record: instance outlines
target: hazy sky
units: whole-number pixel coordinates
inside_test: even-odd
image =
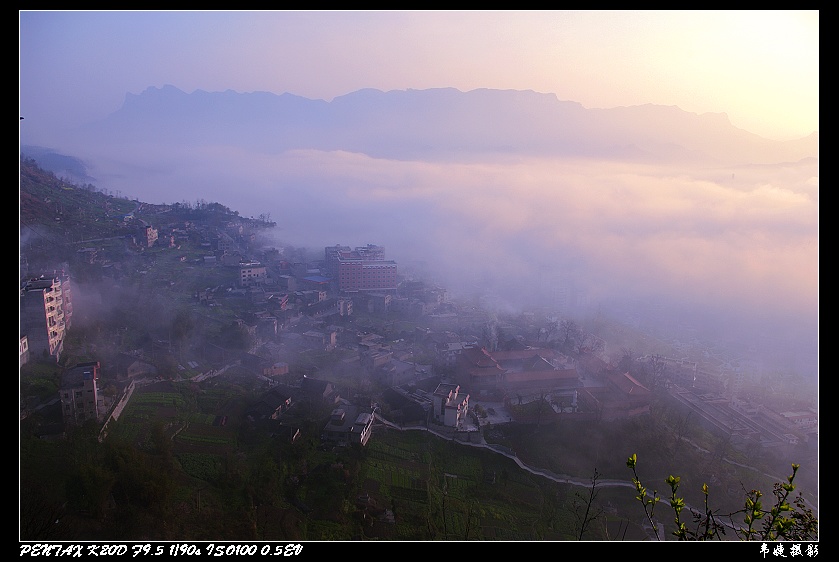
[[[127,92],[137,94],[151,86],[173,85],[188,93],[195,90],[288,93],[328,100],[361,88],[392,89],[452,87],[465,91],[480,88],[533,90],[577,102],[590,109],[652,103],[676,106],[693,113],[726,113],[735,126],[775,139],[802,137],[818,129],[819,89],[819,11],[731,11],[605,11],[365,12],[248,11],[236,12],[20,11],[20,111],[36,139],[48,128],[99,119],[119,108]]]

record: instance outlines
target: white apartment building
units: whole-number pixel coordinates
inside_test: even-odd
[[[48,355],[58,360],[62,351],[66,330],[69,326],[72,313],[69,276],[64,275],[43,276],[22,282],[20,294],[20,335],[27,338],[30,356]]]

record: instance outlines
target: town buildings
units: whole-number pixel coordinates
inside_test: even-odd
[[[266,419],[276,420],[292,406],[293,400],[292,396],[287,392],[280,388],[273,388],[264,394],[249,410],[247,415],[255,420]]]
[[[218,237],[217,254],[204,260],[209,268],[230,268],[232,283],[238,282],[239,288],[219,286],[196,291],[196,302],[216,307],[227,296],[246,302],[252,309],[246,327],[242,319],[235,320],[265,343],[287,345],[254,371],[275,380],[288,374],[286,350],[313,349],[344,354],[351,349],[355,335],[344,335],[352,324],[352,313],[389,316],[381,334],[387,333],[387,346],[358,346],[358,358],[344,359],[338,364],[343,373],[363,374],[381,386],[405,386],[408,390],[401,397],[414,402],[392,407],[400,412],[400,421],[431,419],[426,415],[433,404],[435,421],[456,427],[469,410],[469,395],[476,401],[489,397],[521,404],[535,398],[549,403],[564,415],[591,414],[608,421],[649,413],[650,391],[628,373],[611,372],[595,354],[574,353],[574,362],[569,362],[553,349],[498,349],[497,340],[490,350],[476,342],[486,319],[482,307],[459,307],[447,301],[445,290],[414,280],[400,284],[396,262],[385,259],[385,247],[370,244],[356,247],[338,245],[324,248],[323,263],[308,263],[304,254],[271,249],[260,263],[245,255],[251,247],[240,229]],[[72,313],[69,277],[62,273],[28,279],[21,284],[21,311],[20,364],[35,356],[58,360]],[[73,421],[98,417],[99,368],[89,365],[88,380],[82,374],[79,387],[62,387],[62,407]],[[302,384],[328,405],[338,404],[337,392],[330,383],[308,379]],[[803,431],[817,428],[815,413],[785,412],[782,420]],[[391,344],[396,340],[421,347],[423,338],[428,341],[422,362],[396,354]],[[181,223],[187,228],[171,230],[184,244],[197,236],[188,222]],[[147,247],[154,246],[158,231],[146,225],[143,236]],[[424,331],[408,332],[391,318],[408,319]],[[84,249],[85,263],[97,264],[97,248]],[[419,381],[436,378],[440,385],[421,392]],[[201,233],[200,248],[214,238],[212,229]],[[147,257],[153,254],[137,244],[132,248]],[[357,421],[352,415],[341,419],[351,427]],[[432,338],[433,330],[448,337]],[[698,380],[695,363],[691,380]],[[512,334],[518,325],[503,333]]]

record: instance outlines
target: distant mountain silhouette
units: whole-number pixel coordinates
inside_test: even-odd
[[[123,107],[106,118],[78,131],[80,142],[239,146],[244,149],[272,153],[293,149],[344,150],[387,159],[470,160],[502,155],[580,157],[657,161],[661,158],[716,161],[720,163],[755,164],[783,162],[818,156],[818,134],[793,141],[773,141],[732,126],[725,114],[694,114],[672,106],[647,105],[590,110],[575,102],[559,100],[555,95],[528,91],[481,89],[464,92],[451,88],[391,91],[364,89],[327,101],[286,94],[194,91],[191,95],[172,86],[150,87],[139,95],[127,94]]]

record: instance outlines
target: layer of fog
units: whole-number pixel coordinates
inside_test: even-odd
[[[418,270],[463,296],[475,291],[494,296],[490,302],[513,309],[542,303],[582,315],[597,309],[657,324],[667,333],[721,338],[747,350],[771,350],[775,368],[816,371],[818,306],[818,165],[815,159],[781,165],[728,168],[646,165],[590,160],[508,159],[466,164],[384,160],[348,152],[292,151],[279,154],[260,154],[227,147],[179,150],[171,147],[137,146],[111,155],[105,148],[85,156],[98,187],[152,203],[218,201],[245,216],[269,215],[278,225],[269,244],[313,248],[312,260],[321,258],[323,246],[380,244],[405,272]]]

